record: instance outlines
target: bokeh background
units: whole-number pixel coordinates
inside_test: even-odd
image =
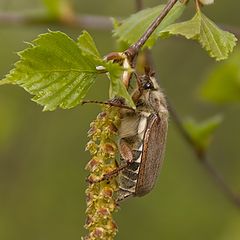
[[[5,86],[0,87],[0,240],[55,240],[78,239],[84,234],[85,200],[84,192],[86,187],[85,180],[87,173],[84,169],[90,155],[84,151],[89,125],[99,111],[99,106],[91,105],[77,107],[71,110],[58,110],[54,112],[42,112],[42,108],[30,100],[30,95],[18,86]],[[121,210],[114,216],[120,229],[116,239],[204,240],[240,240],[240,211],[226,198],[199,163],[190,148],[185,142],[170,118],[170,124],[165,163],[156,187],[150,194],[142,198],[129,199],[121,205]],[[153,50],[157,70],[161,80],[161,85],[174,106],[182,117],[192,116],[200,121],[219,113],[224,114],[224,121],[217,131],[209,152],[213,163],[235,190],[240,190],[240,163],[239,159],[240,141],[240,105],[217,106],[201,101],[197,94],[197,90],[208,74],[218,63],[208,57],[197,43],[178,38],[159,41]],[[47,25],[9,25],[0,23],[0,78],[4,77],[18,58],[14,53],[25,48],[24,41],[31,41],[39,34],[47,31],[47,29],[64,31],[76,40],[82,29]],[[76,0],[72,2],[77,14],[92,14],[125,17],[135,11],[135,1],[124,0],[118,1]],[[204,12],[217,22],[240,27],[239,15],[240,1],[228,0],[230,1],[218,1],[213,5],[205,8]],[[14,11],[25,14],[38,14],[46,11],[42,0],[0,0],[0,12]],[[110,31],[87,29],[94,37],[98,47],[103,55],[116,49],[116,45]],[[108,83],[105,79],[99,79],[89,94],[88,99],[102,100],[107,99]],[[163,1],[149,0],[144,2],[144,6],[154,6]],[[189,17],[193,14],[191,6],[184,17]]]

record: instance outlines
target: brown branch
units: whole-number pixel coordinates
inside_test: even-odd
[[[188,143],[193,150],[197,158],[202,165],[209,174],[211,177],[223,192],[228,199],[233,202],[236,206],[240,208],[240,194],[235,193],[226,182],[224,178],[207,157],[206,153],[199,149],[192,138],[185,129],[182,122],[180,118],[176,112],[170,104],[168,102],[169,106],[169,111],[175,124],[182,136]]]
[[[74,17],[69,21],[59,18],[50,18],[46,15],[40,15],[36,16],[23,14],[14,12],[0,12],[0,26],[6,26],[13,25],[11,26],[32,25],[47,25],[66,26],[72,28],[97,29],[95,30],[112,30],[113,25],[112,24],[110,17],[103,16],[89,15],[78,15]],[[240,40],[240,27],[223,24],[217,24],[222,28],[227,31],[232,32]],[[138,2],[137,10],[140,5]],[[117,19],[122,19],[121,17],[117,17]],[[140,2],[140,0],[135,1]]]
[[[207,170],[210,175],[215,181],[216,183],[219,187],[225,194],[225,196],[231,200],[237,207],[240,207],[240,194],[233,191],[226,182],[226,181],[222,175],[220,173],[210,161],[207,157],[206,155],[203,155],[201,159],[200,163],[202,163],[204,168]]]
[[[130,46],[125,52],[130,59],[132,59],[137,55],[139,51],[155,30],[167,15],[169,12],[178,1],[179,0],[169,0],[160,14],[152,23],[140,38],[137,42]]]
[[[112,23],[110,17],[103,16],[89,15],[82,15],[74,16],[69,19],[63,18],[51,18],[46,15],[38,15],[36,16],[23,14],[12,12],[5,13],[1,12],[0,13],[0,25],[4,25],[8,26],[11,25],[50,25],[65,26],[73,28],[89,28],[103,30],[111,30],[112,28]]]

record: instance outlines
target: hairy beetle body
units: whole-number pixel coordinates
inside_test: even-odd
[[[117,201],[120,201],[130,196],[142,196],[151,191],[155,183],[163,161],[168,124],[168,113],[165,99],[157,83],[155,78],[145,75],[140,78],[139,86],[133,93],[132,97],[138,109],[134,112],[124,109],[121,110],[122,119],[119,131],[120,139],[119,147],[120,153],[120,166],[127,162],[126,167],[119,173],[119,190],[117,193]]]

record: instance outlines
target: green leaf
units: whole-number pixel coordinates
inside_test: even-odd
[[[96,46],[94,41],[90,34],[86,31],[83,31],[81,35],[79,37],[77,42],[79,47],[83,52],[83,53],[87,53],[88,55],[92,55],[97,58],[100,59],[101,57]]]
[[[237,40],[234,35],[226,31],[221,30],[216,24],[199,11],[198,10],[196,14],[191,20],[180,23],[177,23],[169,26],[165,29],[160,32],[160,36],[165,37],[172,35],[182,35],[188,39],[192,39],[197,40],[208,53],[212,57],[216,59],[217,61],[227,59],[230,52],[232,52]]]
[[[202,13],[201,30],[199,40],[201,44],[209,53],[211,57],[216,58],[216,60],[223,60],[228,58],[228,54],[232,52],[237,40],[235,36],[232,34],[226,31],[221,30],[217,25],[203,14]]]
[[[126,50],[129,46],[129,44],[128,43],[118,39],[116,39],[116,48],[117,52],[122,52]],[[119,28],[121,24],[120,23],[116,18],[111,18],[112,23],[114,31],[113,29],[113,32],[118,29],[118,26]]]
[[[106,67],[107,68],[109,72],[110,84],[110,89],[109,94],[110,98],[113,98],[117,96],[125,98],[126,104],[135,109],[136,108],[134,103],[126,88],[121,79],[122,73],[123,73],[123,69],[117,64],[112,64],[114,63],[109,62]]]
[[[77,42],[75,42],[65,34],[60,32],[51,32],[41,35],[25,50],[19,53],[20,61],[15,64],[15,68],[0,83],[0,85],[7,84],[16,84],[22,87],[31,94],[34,95],[33,100],[43,106],[45,110],[54,110],[58,107],[65,109],[74,107],[80,103],[94,83],[97,75],[101,73],[97,67],[104,69],[110,77],[111,91],[110,97],[120,96],[124,98],[129,106],[136,108],[121,79],[124,69],[116,63],[108,62],[102,60],[94,42],[91,36],[85,30],[80,36]]]
[[[98,72],[95,66],[102,65],[104,61],[93,57],[89,52],[92,52],[92,48],[87,51],[86,45],[81,49],[76,42],[63,33],[59,32],[51,32],[41,35],[29,45],[27,49],[19,53],[20,59],[15,65],[15,69],[12,70],[0,84],[17,84],[24,88],[28,92],[34,96],[33,100],[38,103],[44,106],[44,110],[55,110],[58,106],[65,109],[74,107],[80,103],[87,93],[90,87],[94,84]],[[84,41],[84,35],[86,38],[86,42],[89,43],[89,36],[85,32],[80,41]]]
[[[128,19],[124,20],[122,24],[118,26],[115,24],[114,36],[116,36],[120,42],[121,41],[128,43],[129,45],[135,43],[143,34],[150,25],[162,11],[165,5],[159,5],[159,6],[152,8],[145,9],[135,14],[131,15]],[[174,22],[181,16],[185,8],[185,4],[179,2],[175,5],[155,31],[145,44],[145,46],[151,48],[155,43],[155,42],[159,36],[159,32]]]
[[[219,104],[233,103],[237,102],[238,104],[240,101],[240,50],[238,49],[228,60],[215,68],[210,73],[206,80],[202,85],[199,92],[202,99],[211,102]]]
[[[42,1],[44,4],[47,10],[49,15],[52,17],[56,18],[60,17],[65,8],[69,2],[68,0],[42,0]]]
[[[193,39],[197,38],[200,32],[201,24],[201,16],[200,14],[196,14],[191,20],[183,22],[173,24],[164,29],[160,32],[160,36],[163,37],[168,37],[172,35],[181,35],[187,38],[188,39]]]
[[[185,120],[184,122],[184,126],[187,131],[200,151],[206,151],[210,144],[214,133],[221,123],[223,119],[222,116],[218,115],[218,116],[213,117],[200,123],[196,122],[194,119],[190,118]]]

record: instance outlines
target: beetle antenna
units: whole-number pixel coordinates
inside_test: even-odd
[[[106,102],[102,101],[90,100],[86,100],[81,102],[82,106],[84,104],[92,103],[97,104],[101,104],[110,106],[114,107],[127,109],[132,111],[136,111],[134,109],[128,106],[118,102],[114,102],[114,100],[111,100]]]

